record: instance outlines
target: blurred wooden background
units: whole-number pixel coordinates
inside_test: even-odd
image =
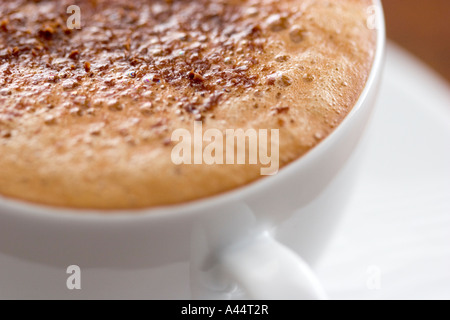
[[[383,0],[383,4],[386,17],[387,29],[388,37],[396,42],[411,52],[424,61],[449,81],[450,81],[450,0]]]

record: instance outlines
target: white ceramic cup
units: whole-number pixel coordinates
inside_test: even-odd
[[[381,74],[385,43],[384,21],[381,5],[378,1],[379,10],[376,18],[378,33],[376,56],[366,87],[352,111],[333,133],[306,155],[282,169],[277,175],[264,178],[252,184],[225,194],[187,204],[130,213],[124,212],[108,215],[93,211],[80,213],[69,210],[33,205],[0,198],[0,299],[32,298],[37,299],[209,299],[247,298],[260,299],[322,299],[325,295],[309,266],[315,263],[332,233],[348,198],[359,160],[357,147],[373,107]],[[74,288],[69,284],[81,284],[81,289]],[[81,269],[68,268],[75,265]]]

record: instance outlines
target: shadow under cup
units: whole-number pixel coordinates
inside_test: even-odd
[[[383,16],[379,13],[377,49],[374,63],[364,91],[351,112],[332,134],[300,159],[283,168],[278,174],[222,195],[182,205],[138,211],[133,214],[122,212],[109,216],[95,211],[78,212],[28,204],[0,198],[0,299],[31,298],[82,299],[169,299],[246,297],[245,293],[220,268],[222,252],[263,234],[268,233],[311,265],[316,262],[333,232],[349,197],[364,144],[360,141],[374,105],[381,74],[385,42]],[[69,266],[79,266],[81,277],[81,290],[70,290],[68,286],[71,274]]]

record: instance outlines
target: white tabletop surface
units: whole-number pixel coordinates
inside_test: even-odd
[[[331,298],[338,299],[450,299],[450,86],[406,53],[391,44],[388,48],[384,77],[377,108],[369,130],[368,149],[356,190],[341,226],[318,268],[318,274]]]

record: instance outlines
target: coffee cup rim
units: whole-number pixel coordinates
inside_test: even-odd
[[[10,198],[0,195],[0,210],[13,210],[15,215],[26,217],[83,221],[102,220],[159,219],[163,218],[172,219],[182,214],[191,213],[242,199],[256,193],[265,188],[270,188],[275,179],[281,179],[305,167],[333,143],[341,133],[344,127],[349,125],[363,106],[370,92],[376,84],[378,77],[382,70],[386,43],[385,21],[381,0],[374,0],[374,5],[379,8],[376,17],[377,30],[375,54],[369,75],[364,88],[354,106],[341,123],[324,139],[304,155],[283,167],[276,175],[262,178],[229,191],[211,196],[177,204],[137,209],[114,209],[110,210],[90,209],[82,209],[52,206],[29,202],[23,200]]]

